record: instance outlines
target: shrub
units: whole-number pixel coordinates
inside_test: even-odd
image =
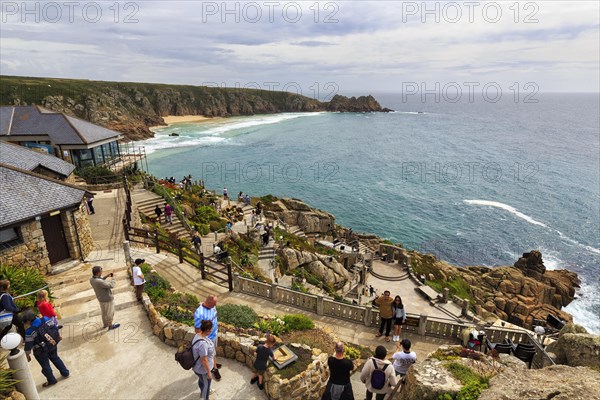
[[[444,365],[452,374],[455,378],[459,380],[464,386],[457,394],[455,398],[457,400],[477,400],[482,391],[488,387],[488,378],[479,375],[472,371],[469,367],[455,362]]]
[[[161,301],[169,292],[171,286],[169,282],[156,273],[150,273],[144,276],[146,280],[145,287],[145,291],[148,295],[153,303]]]
[[[224,220],[218,220],[214,221],[210,221],[209,224],[209,228],[211,232],[219,231],[225,228],[226,224],[226,221]]]
[[[360,358],[361,354],[361,351],[358,349],[354,347],[346,345],[345,348],[345,356],[352,360],[354,360]]]
[[[104,166],[88,166],[75,171],[76,175],[77,175],[86,180],[86,182],[94,184],[99,183],[109,183],[118,182],[121,178],[108,168]]]
[[[284,321],[278,317],[271,319],[263,319],[254,324],[253,327],[258,329],[262,332],[269,333],[278,336],[288,331],[287,327]]]
[[[10,281],[11,289],[9,290],[17,295],[28,293],[42,288],[47,285],[45,277],[37,268],[31,267],[23,267],[11,265],[0,264],[0,276]],[[35,293],[26,297],[20,298],[15,301],[19,308],[35,307],[36,297]],[[50,288],[46,290],[50,292]]]
[[[6,361],[7,354],[0,356],[0,397],[7,397],[10,392],[14,390],[14,387],[17,382],[13,377],[13,374],[17,371],[5,368],[7,364]]]
[[[244,305],[226,304],[221,306],[217,306],[217,309],[219,321],[241,328],[249,328],[255,325],[259,321],[259,317],[253,309]]]
[[[167,293],[162,300],[161,313],[167,318],[171,320],[189,325],[194,325],[194,313],[200,302],[196,296],[190,294],[180,293]]]
[[[287,330],[290,331],[308,330],[314,328],[314,322],[308,317],[302,314],[288,314],[284,316],[283,320],[287,326]]]

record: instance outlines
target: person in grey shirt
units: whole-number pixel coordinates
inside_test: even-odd
[[[104,328],[108,328],[110,330],[118,328],[121,325],[117,323],[113,324],[114,310],[114,297],[112,291],[116,284],[114,277],[114,273],[110,273],[104,277],[101,276],[102,271],[102,267],[98,266],[94,266],[92,269],[93,276],[90,280],[90,283],[95,293],[100,305]],[[112,278],[109,280],[106,278]]]
[[[207,337],[211,334],[213,327],[213,323],[209,320],[202,320],[198,328],[195,329],[196,335],[192,342],[192,352],[196,363],[193,368],[194,373],[198,376],[198,384],[200,391],[202,400],[208,400],[210,392],[211,392],[212,372],[214,368],[215,348],[213,342]]]

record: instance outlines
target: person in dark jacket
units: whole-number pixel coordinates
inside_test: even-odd
[[[0,280],[0,311],[5,311],[12,312],[13,314],[11,325],[9,325],[5,328],[4,328],[0,334],[0,340],[8,333],[13,325],[16,327],[18,333],[22,336],[23,340],[25,340],[25,329],[18,314],[19,314],[21,310],[15,304],[13,296],[9,293],[10,285],[10,280]]]
[[[58,355],[58,343],[61,337],[57,334],[53,338],[48,332],[47,335],[51,338],[44,341],[45,347],[41,347],[37,338],[40,329],[44,324],[47,332],[53,331],[58,332],[58,329],[52,320],[46,317],[37,318],[32,310],[23,311],[22,319],[26,329],[25,351],[29,362],[31,360],[30,353],[33,351],[34,356],[42,368],[42,372],[48,381],[41,386],[46,387],[56,384],[57,380],[54,375],[50,363],[51,361],[65,379],[70,376],[70,372]]]

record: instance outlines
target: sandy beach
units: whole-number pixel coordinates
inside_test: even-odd
[[[212,120],[213,118],[197,115],[187,115],[185,116],[167,116],[163,117],[163,119],[165,123],[170,125],[170,124],[186,122],[200,122],[208,120]]]

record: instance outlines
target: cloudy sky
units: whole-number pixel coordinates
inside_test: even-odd
[[[334,90],[343,94],[393,92],[419,87],[463,87],[495,83],[506,90],[516,83],[522,90],[529,82],[542,92],[599,92],[600,1],[477,2],[343,1],[257,1],[253,2],[215,1],[88,1],[27,2],[2,0],[0,43],[0,72],[5,75],[58,77],[103,80],[215,85],[287,89],[313,96],[318,89],[320,96]]]

